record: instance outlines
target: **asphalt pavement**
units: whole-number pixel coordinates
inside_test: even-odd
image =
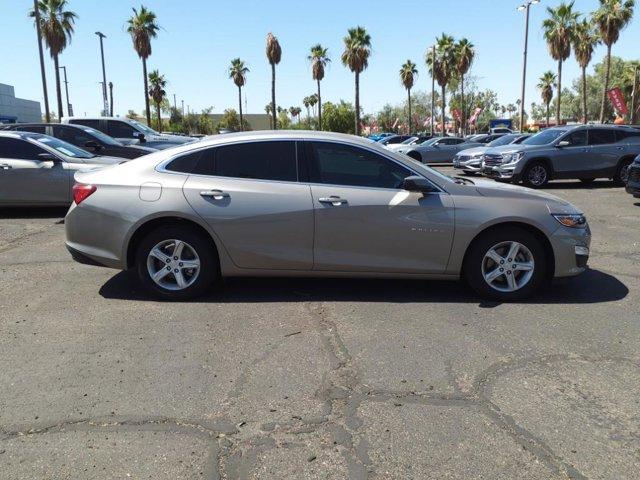
[[[294,279],[231,279],[211,295],[190,303],[163,303],[149,299],[126,273],[74,263],[64,248],[64,210],[0,210],[0,479],[190,479],[194,478],[397,479],[636,479],[640,468],[640,202],[605,180],[586,186],[578,182],[553,182],[546,190],[571,201],[586,212],[593,232],[590,269],[578,278],[554,282],[530,301],[504,304],[483,301],[461,283],[425,281]]]

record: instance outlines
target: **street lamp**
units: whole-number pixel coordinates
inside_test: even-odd
[[[69,100],[69,97],[68,84],[66,66],[60,66],[59,69],[62,69],[64,74],[65,91],[66,93],[67,106],[68,116],[73,116],[73,111],[72,106]]]
[[[102,83],[103,91],[103,114],[104,116],[108,115],[109,107],[108,109],[107,90],[107,86],[106,77],[104,56],[103,43],[103,38],[106,38],[106,35],[98,31],[94,33],[99,37],[100,41],[100,46],[102,66],[103,79]]]
[[[523,65],[522,84],[520,104],[520,108],[519,125],[520,131],[523,131],[524,114],[525,96],[526,75],[528,42],[529,22],[529,18],[530,6],[540,3],[540,0],[530,0],[516,8],[520,11],[526,10],[525,19],[525,36],[523,56]]]

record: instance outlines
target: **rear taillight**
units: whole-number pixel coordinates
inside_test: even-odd
[[[95,185],[75,183],[72,190],[74,202],[78,205],[87,198],[98,189]]]

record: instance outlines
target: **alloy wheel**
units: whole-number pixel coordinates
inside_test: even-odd
[[[628,178],[629,172],[628,172],[630,164],[626,164],[626,165],[621,166],[619,175],[621,183],[625,184],[628,182]]]
[[[193,284],[199,275],[201,263],[198,255],[194,248],[186,242],[175,239],[167,239],[156,244],[149,252],[147,258],[147,270],[150,277],[154,283],[163,288],[169,290],[184,290]]]
[[[529,283],[534,274],[535,264],[533,255],[529,249],[524,245],[518,242],[512,241],[505,241],[495,245],[488,250],[484,256],[481,267],[483,277],[486,283],[492,288],[501,292],[514,292],[522,288]]]
[[[534,165],[528,172],[528,179],[531,184],[536,186],[540,186],[545,184],[547,180],[547,171],[545,167],[541,165]]]

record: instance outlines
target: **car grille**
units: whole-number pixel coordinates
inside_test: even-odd
[[[483,158],[485,166],[494,166],[499,165],[501,164],[503,159],[502,155],[490,154],[485,154]]]
[[[458,161],[463,162],[464,162],[471,159],[472,157],[468,155],[458,155],[457,158]]]

